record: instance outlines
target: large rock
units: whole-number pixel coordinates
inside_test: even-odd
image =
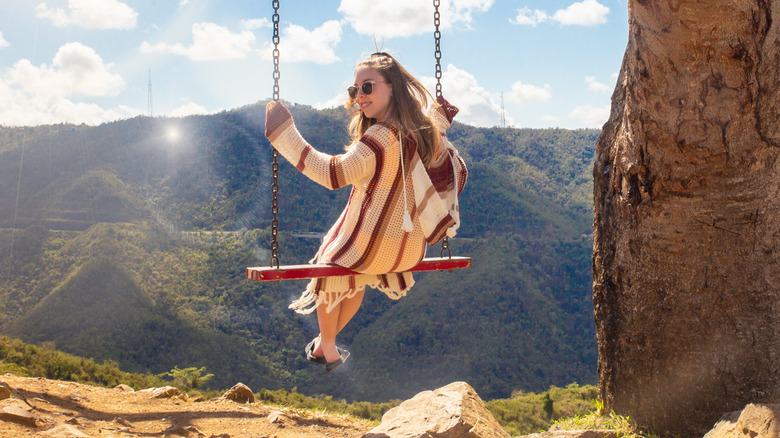
[[[741,411],[737,411],[725,414],[716,424],[714,428],[703,437],[705,438],[767,438],[780,437],[780,404],[764,405],[749,404]]]
[[[116,389],[122,392],[127,393],[132,393],[136,391],[131,387],[128,385],[124,384],[120,384],[114,387],[116,388],[113,389]]]
[[[222,398],[234,401],[238,403],[254,403],[255,399],[254,395],[252,391],[249,387],[244,384],[239,382],[223,394]]]
[[[151,398],[172,398],[183,394],[178,388],[171,386],[167,386],[163,387],[159,387],[147,388],[137,392],[144,393],[149,393]]]
[[[10,398],[13,396],[13,391],[9,385],[8,385],[4,382],[0,382],[0,400],[2,400]]]
[[[594,166],[594,305],[599,353],[599,391],[607,412],[614,410],[659,433],[701,437],[726,412],[737,410],[752,402],[767,403],[780,399],[780,122],[780,0],[628,0],[629,39],[612,104],[611,114],[597,143],[597,157]]]
[[[0,420],[10,421],[30,426],[35,426],[40,422],[40,418],[29,406],[18,403],[19,404],[3,406],[0,410]]]
[[[42,432],[39,432],[38,435],[43,436],[54,438],[91,438],[87,435],[76,428],[70,425],[66,424],[59,424],[52,427],[52,428]]]
[[[492,438],[509,438],[508,434],[493,417],[473,388],[465,382],[455,382],[434,391],[427,391],[420,393],[384,414],[380,425],[369,432],[363,438]]]

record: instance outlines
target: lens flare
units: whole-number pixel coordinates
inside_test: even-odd
[[[181,137],[180,131],[175,127],[169,127],[166,132],[166,137],[169,142],[174,143],[178,142]]]

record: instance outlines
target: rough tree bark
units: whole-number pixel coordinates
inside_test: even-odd
[[[659,433],[701,437],[724,412],[742,409],[746,403],[780,401],[780,174],[778,159],[780,144],[780,0],[629,0],[629,39],[612,104],[611,114],[598,141],[594,178],[594,306],[599,348],[599,390],[606,409],[626,414]]]

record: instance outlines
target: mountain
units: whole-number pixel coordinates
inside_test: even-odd
[[[0,320],[2,331],[32,342],[53,342],[64,351],[115,361],[130,371],[166,372],[176,366],[206,366],[218,388],[242,381],[254,388],[298,388],[303,393],[377,401],[401,398],[456,380],[466,380],[486,399],[506,397],[515,389],[538,391],[575,382],[595,383],[597,358],[591,299],[592,203],[591,169],[598,130],[476,128],[455,123],[448,134],[470,167],[470,179],[461,198],[462,228],[450,244],[453,254],[473,256],[472,270],[416,275],[417,284],[406,298],[396,302],[369,291],[359,313],[339,338],[353,354],[344,370],[327,376],[304,360],[303,347],[316,333],[316,318],[298,316],[286,308],[306,282],[260,283],[245,279],[244,268],[269,263],[271,148],[264,136],[264,101],[228,112],[175,119],[139,117],[96,126],[56,125],[0,129]],[[279,163],[279,255],[283,264],[305,263],[319,246],[306,232],[323,233],[337,217],[350,195],[348,190],[329,191],[312,183],[286,162]],[[327,153],[339,153],[348,141],[344,110],[318,111],[306,106],[289,105],[298,127],[310,142]]]

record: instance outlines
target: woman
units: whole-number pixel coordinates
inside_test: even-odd
[[[353,141],[344,154],[332,156],[319,152],[305,141],[295,127],[290,112],[279,102],[269,102],[266,111],[266,135],[279,152],[309,178],[331,190],[352,184],[352,191],[346,208],[326,235],[313,261],[347,267],[362,275],[312,279],[300,298],[289,306],[299,313],[317,312],[320,335],[306,346],[307,360],[325,365],[328,373],[343,364],[350,352],[336,347],[336,336],[358,311],[367,285],[378,289],[394,299],[402,298],[414,283],[411,273],[405,271],[419,263],[425,255],[426,244],[434,245],[446,235],[454,236],[459,223],[457,196],[465,184],[467,173],[465,165],[444,134],[458,110],[440,97],[427,116],[422,111],[428,104],[428,91],[388,53],[374,53],[356,67],[354,85],[348,88],[347,108],[356,110],[349,127]]]

